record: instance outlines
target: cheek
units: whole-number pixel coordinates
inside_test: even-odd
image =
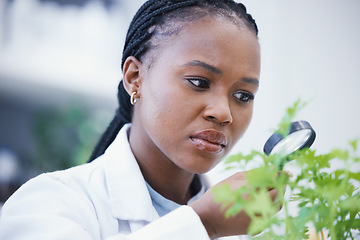
[[[241,138],[247,129],[251,121],[253,113],[253,104],[251,103],[252,104],[248,106],[244,109],[240,111],[239,112],[238,108],[235,114],[233,114],[234,121],[233,119],[232,129],[233,128],[232,130],[234,134],[234,139],[237,141]]]
[[[142,93],[141,106],[141,113],[144,125],[160,128],[163,130],[170,128],[174,130],[181,125],[182,120],[181,109],[183,109],[184,97],[178,89],[180,88],[172,84],[159,83],[155,80],[152,85],[146,87]]]

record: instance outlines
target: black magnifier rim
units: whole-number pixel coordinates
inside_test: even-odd
[[[310,147],[313,143],[316,137],[316,134],[314,130],[311,126],[309,122],[303,120],[301,121],[292,122],[290,128],[288,135],[289,135],[297,131],[308,129],[310,130],[310,135],[308,139],[301,147],[296,150],[299,150],[308,147]],[[263,151],[268,155],[269,155],[275,146],[284,138],[281,134],[277,133],[273,133],[270,137],[265,144],[264,147]]]

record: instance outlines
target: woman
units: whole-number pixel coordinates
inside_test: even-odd
[[[139,9],[130,25],[125,44],[122,63],[123,80],[119,85],[119,108],[114,119],[95,150],[90,163],[67,170],[43,175],[31,180],[12,196],[4,206],[0,223],[0,239],[197,239],[212,239],[224,236],[245,234],[250,220],[243,212],[232,218],[226,219],[220,205],[215,203],[211,191],[201,175],[211,169],[225,156],[244,133],[252,117],[254,97],[259,85],[260,61],[260,52],[257,36],[257,26],[243,5],[229,0],[191,0],[187,1],[171,0],[164,1],[149,0]],[[242,173],[238,173],[220,183],[229,183],[235,188],[246,184]],[[272,198],[277,194],[270,191]]]

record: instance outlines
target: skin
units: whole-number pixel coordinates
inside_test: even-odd
[[[195,174],[205,173],[213,168],[226,155],[245,132],[251,120],[253,109],[253,99],[248,101],[246,97],[254,95],[258,88],[260,69],[260,49],[256,35],[242,24],[236,25],[227,19],[205,17],[185,26],[178,35],[168,40],[166,44],[156,50],[156,57],[149,66],[145,59],[142,63],[133,57],[128,57],[124,65],[124,86],[128,93],[137,92],[131,131],[129,135],[130,145],[146,180],[155,190],[165,197],[180,204],[186,204],[192,195],[189,187]],[[223,213],[218,204],[214,203],[211,188],[204,196],[191,205],[200,217],[211,238],[229,235],[246,233],[249,219],[243,212],[235,219],[225,220]],[[220,132],[226,139],[226,143],[222,147],[211,145],[211,147],[218,147],[218,151],[207,151],[201,150],[196,143],[209,144],[203,140],[194,138],[198,132],[205,130]],[[243,173],[238,173],[221,183],[229,182],[234,188],[247,184]]]

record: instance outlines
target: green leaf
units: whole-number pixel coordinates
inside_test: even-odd
[[[245,160],[245,156],[243,154],[239,153],[238,154],[229,156],[225,159],[225,163],[228,164],[236,162],[237,163],[243,160]]]
[[[283,136],[285,136],[287,135],[290,128],[291,123],[294,119],[296,115],[302,108],[306,106],[306,103],[302,102],[299,98],[293,105],[287,108],[286,113],[283,117],[279,125],[278,126],[278,130],[277,132]]]
[[[359,197],[357,198],[350,197],[344,200],[339,203],[339,206],[342,211],[355,211],[360,212],[360,199]]]
[[[351,172],[348,173],[348,174],[350,178],[354,179],[355,180],[360,181],[360,172],[355,173]]]
[[[214,193],[214,198],[215,202],[220,203],[226,203],[233,202],[235,199],[234,194],[233,196],[230,184],[221,184],[223,185],[215,186],[212,190],[213,195]]]
[[[254,217],[261,214],[262,218],[271,218],[276,214],[277,210],[270,197],[269,193],[267,189],[260,189],[255,192],[251,198],[247,201],[247,205],[245,211],[249,214],[247,215],[252,216]]]
[[[356,152],[357,150],[358,143],[358,139],[354,139],[354,140],[349,141],[349,143],[351,146],[353,151]]]
[[[249,234],[256,234],[260,232],[264,231],[264,229],[270,228],[274,221],[270,218],[258,217],[253,217],[249,226],[248,230]]]
[[[335,149],[336,150],[332,150],[328,155],[330,158],[331,159],[335,159],[335,158],[343,160],[348,160],[349,158],[349,152],[347,150]]]
[[[246,179],[249,185],[253,187],[274,187],[275,185],[275,181],[274,181],[277,175],[277,171],[270,168],[263,167],[259,168],[253,169],[247,172],[246,173]]]

